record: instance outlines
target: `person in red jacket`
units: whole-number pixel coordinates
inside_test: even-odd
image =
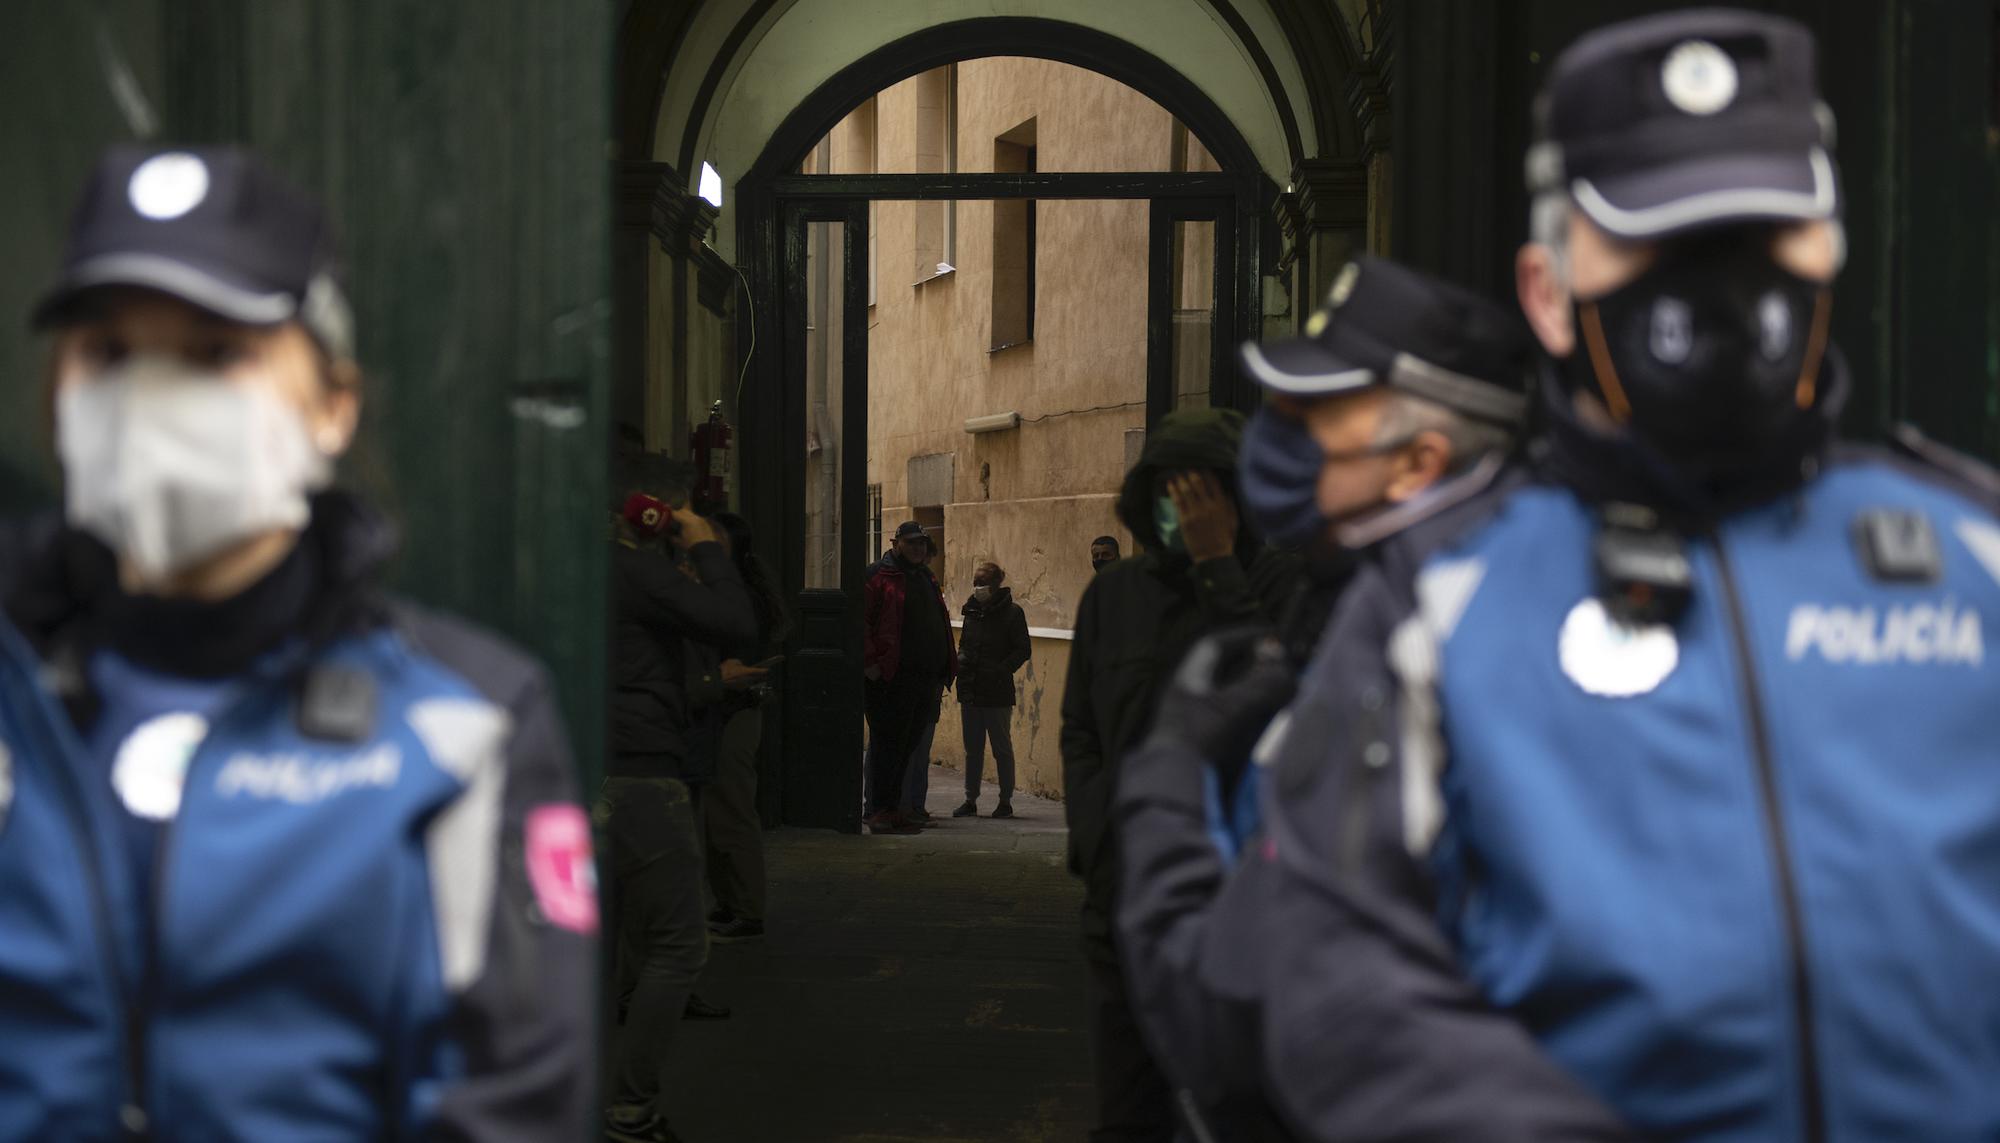
[[[931,542],[921,525],[911,520],[898,527],[893,548],[869,571],[864,590],[864,670],[867,722],[876,749],[867,787],[869,813],[864,822],[872,832],[913,832],[917,827],[899,808],[909,758],[918,728],[938,717],[944,691],[953,683],[957,664],[948,609],[935,580],[921,569]]]

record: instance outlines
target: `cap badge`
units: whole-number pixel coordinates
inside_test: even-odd
[[[135,211],[148,218],[161,221],[172,220],[188,213],[204,200],[210,187],[210,172],[199,157],[185,152],[171,152],[150,157],[135,170],[128,185],[128,196]]]
[[[1714,44],[1700,40],[1689,40],[1675,47],[1665,58],[1661,75],[1663,90],[1673,105],[1685,113],[1701,116],[1712,115],[1728,107],[1736,97],[1739,83],[1737,70],[1730,56]]]

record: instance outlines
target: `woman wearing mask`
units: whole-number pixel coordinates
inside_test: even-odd
[[[1014,675],[1031,657],[1031,641],[1025,614],[1005,585],[1005,572],[992,562],[981,563],[975,570],[973,594],[962,606],[963,626],[958,694],[966,759],[965,779],[966,799],[953,813],[954,817],[976,816],[987,740],[991,741],[1000,791],[993,818],[1011,818],[1015,776],[1010,724],[1016,699]]]
[[[329,483],[356,430],[360,399],[348,320],[315,204],[241,151],[154,152],[122,148],[105,157],[79,209],[63,273],[34,316],[51,335],[50,402],[64,480],[65,520],[11,546],[0,658],[0,1021],[0,1140],[389,1138],[575,1139],[588,1122],[596,903],[587,820],[577,804],[567,748],[542,669],[489,635],[384,598],[371,585],[394,542],[379,516]]]

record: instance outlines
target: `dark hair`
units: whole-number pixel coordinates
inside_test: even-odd
[[[782,643],[790,633],[790,617],[774,578],[754,550],[754,535],[748,520],[735,512],[723,511],[715,514],[711,519],[728,537],[732,558],[749,591],[758,616],[761,639],[768,644]]]
[[[633,492],[641,492],[659,499],[676,508],[685,505],[694,485],[695,472],[692,463],[660,453],[641,452],[619,457],[614,464],[612,487],[612,510],[616,511]]]
[[[1101,545],[1106,545],[1119,550],[1121,547],[1118,540],[1114,536],[1108,535],[1102,535],[1092,540],[1090,546],[1095,547]]]

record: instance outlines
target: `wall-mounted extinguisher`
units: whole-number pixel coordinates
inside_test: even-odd
[[[722,414],[720,400],[713,404],[708,419],[690,430],[690,448],[696,469],[696,481],[691,500],[696,512],[706,515],[727,508],[733,430]]]

